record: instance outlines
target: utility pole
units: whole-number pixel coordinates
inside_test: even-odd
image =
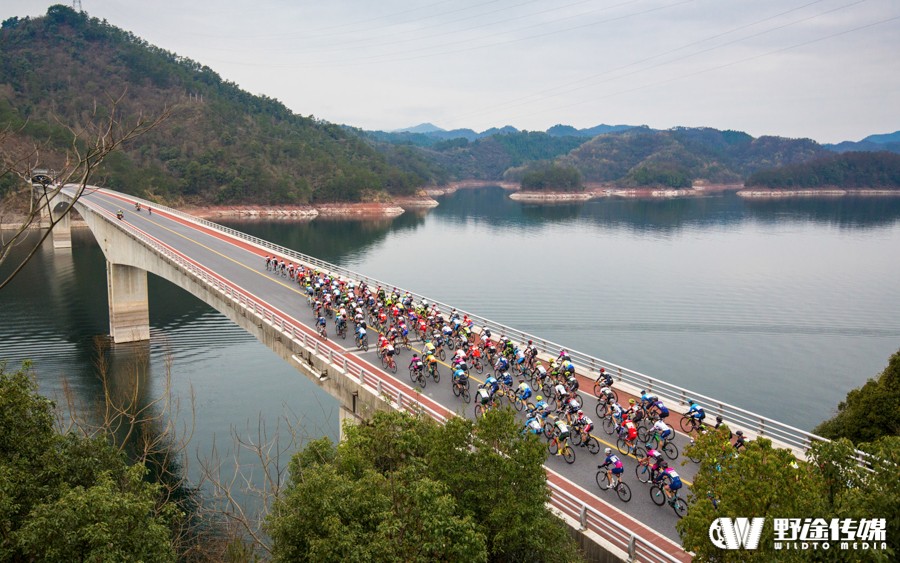
[[[78,12],[82,12],[83,11],[82,7],[82,3],[81,0],[73,0],[73,9]]]

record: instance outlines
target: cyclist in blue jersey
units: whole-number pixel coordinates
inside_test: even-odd
[[[663,483],[663,490],[670,503],[672,503],[678,489],[682,488],[683,485],[679,475],[674,468],[669,467],[665,461],[661,461],[659,465],[661,470],[657,478],[657,482],[662,481],[664,477],[668,477],[670,481],[668,484]]]
[[[485,379],[484,386],[490,387],[490,392],[491,398],[498,391],[499,387],[499,383],[497,379],[493,376],[489,376]]]
[[[505,372],[509,368],[509,364],[508,360],[504,356],[500,356],[494,366],[496,372],[500,373],[501,372]]]
[[[539,415],[533,413],[526,421],[523,433],[531,433],[536,435],[540,435],[543,431],[543,427]]]
[[[551,408],[540,394],[536,396],[535,411],[540,412],[543,417],[545,417],[550,414]]]
[[[599,469],[606,469],[607,471],[608,481],[613,488],[618,485],[620,481],[621,475],[624,471],[624,468],[622,462],[617,455],[613,454],[611,448],[606,448],[604,452],[606,456],[604,463],[598,466]]]
[[[523,380],[525,378],[519,378],[519,384],[517,390],[517,394],[523,401],[527,401],[532,395],[532,390],[529,384]]]
[[[698,425],[704,420],[705,416],[705,412],[701,406],[691,399],[689,399],[688,402],[689,407],[688,414],[697,421]]]

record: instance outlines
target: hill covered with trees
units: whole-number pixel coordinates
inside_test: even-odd
[[[763,187],[775,189],[806,189],[824,187],[836,187],[848,189],[900,189],[900,154],[885,151],[883,152],[848,152],[827,156],[806,162],[757,172],[751,175],[746,182],[746,187]]]
[[[43,17],[5,20],[0,28],[0,119],[14,133],[5,140],[14,148],[46,143],[44,152],[51,167],[72,144],[71,128],[92,119],[93,110],[108,111],[111,100],[121,98],[114,109],[126,119],[139,114],[160,114],[166,106],[175,110],[163,125],[141,136],[136,142],[109,156],[94,180],[112,188],[173,203],[184,201],[211,203],[247,202],[262,203],[304,203],[318,201],[352,201],[382,197],[386,194],[406,194],[430,180],[427,170],[415,159],[402,170],[367,141],[337,125],[295,114],[275,99],[248,94],[206,66],[151,45],[132,34],[65,6],[55,5]],[[427,175],[418,176],[415,165]]]

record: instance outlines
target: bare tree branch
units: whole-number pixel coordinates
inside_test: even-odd
[[[89,181],[109,154],[121,149],[123,145],[156,128],[172,115],[173,107],[166,107],[157,116],[149,117],[141,113],[131,119],[121,114],[120,107],[125,97],[125,93],[108,101],[108,113],[101,115],[102,106],[95,105],[91,118],[87,124],[77,128],[57,120],[71,134],[71,144],[65,153],[64,162],[51,183],[44,182],[36,199],[32,183],[32,171],[43,163],[42,153],[49,145],[49,140],[23,149],[13,147],[16,136],[24,127],[14,130],[8,127],[0,132],[0,177],[12,174],[23,181],[23,186],[5,198],[0,209],[10,209],[15,201],[26,202],[24,216],[17,220],[11,234],[0,231],[0,267],[9,259],[12,249],[23,240],[28,230],[40,222],[42,215],[49,218],[48,226],[28,253],[16,263],[11,272],[0,280],[0,291],[24,268],[60,221],[69,214],[77,201],[91,189]],[[74,190],[71,199],[60,213],[51,213],[50,203],[65,186]],[[0,211],[0,224],[4,217]]]

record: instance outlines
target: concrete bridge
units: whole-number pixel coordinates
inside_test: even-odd
[[[238,324],[340,401],[341,420],[365,419],[377,410],[398,409],[424,413],[442,422],[452,416],[473,416],[472,407],[453,397],[447,381],[420,390],[409,385],[404,369],[399,377],[382,370],[374,351],[365,353],[341,345],[347,341],[322,340],[312,328],[312,315],[300,288],[265,270],[264,257],[271,254],[327,272],[334,276],[366,282],[369,286],[394,286],[201,219],[112,191],[90,187],[73,205],[87,223],[107,259],[110,334],[117,343],[149,339],[148,271],[184,288]],[[651,504],[647,488],[634,479],[635,460],[627,458],[625,477],[633,492],[633,501],[623,505],[612,491],[601,491],[595,483],[596,465],[603,460],[580,448],[573,466],[551,456],[546,465],[554,510],[571,526],[588,554],[594,559],[668,562],[691,560],[678,542],[674,526],[677,517],[668,506],[660,507]],[[620,398],[650,387],[671,406],[683,405],[689,396],[702,403],[711,417],[721,413],[733,428],[743,428],[749,437],[765,436],[801,455],[816,437],[800,430],[576,351],[569,351],[579,372],[586,409],[592,410],[596,401],[590,391],[601,367],[614,375]],[[48,203],[49,212],[60,221],[52,233],[54,247],[71,247],[68,216],[64,214],[77,193],[75,187],[64,187]],[[521,343],[532,339],[547,358],[562,346],[470,314],[477,324]],[[691,462],[678,470],[689,482],[696,469]],[[598,428],[594,433],[604,445],[616,446]],[[679,450],[687,444],[687,437],[678,437]],[[116,219],[116,210],[125,210],[125,219]],[[136,200],[145,208],[141,213],[134,210]],[[443,312],[452,307],[438,303]]]

